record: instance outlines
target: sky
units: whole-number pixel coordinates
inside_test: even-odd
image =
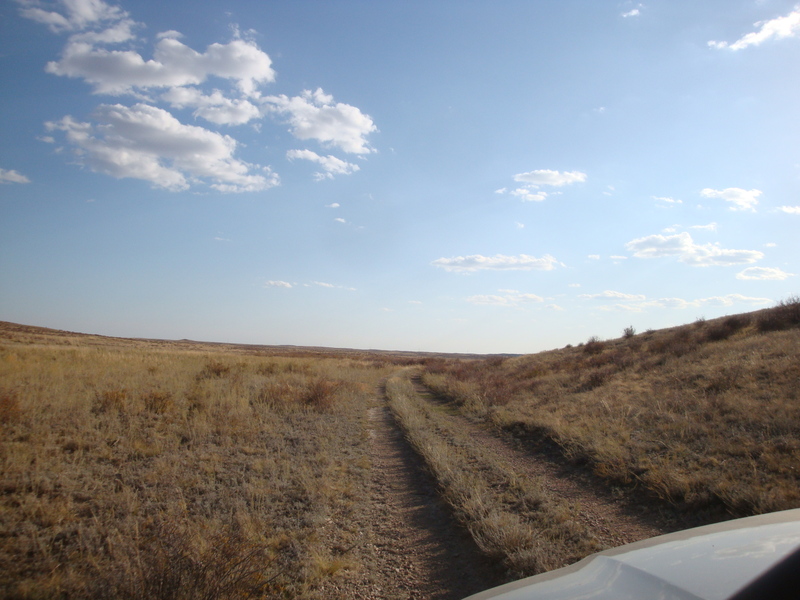
[[[797,293],[800,273],[800,11],[795,0],[621,0],[455,0],[384,2],[345,0],[174,0],[10,0],[0,8],[0,320],[111,336],[396,350],[483,353],[531,353],[597,338],[619,338],[626,326],[644,331],[768,307]]]

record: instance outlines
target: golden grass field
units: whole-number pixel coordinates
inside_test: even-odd
[[[347,358],[259,356],[237,349],[179,349],[156,343],[15,332],[6,336],[0,349],[0,470],[0,596],[7,598],[193,598],[295,597],[312,593],[317,582],[348,565],[335,551],[356,544],[359,531],[348,530],[349,515],[358,508],[369,471],[364,420],[367,403],[374,401],[376,384],[389,373],[386,363]]]
[[[347,550],[363,542],[354,518],[364,507],[370,475],[368,408],[379,402],[382,382],[393,413],[439,483],[441,492],[489,558],[503,560],[512,574],[530,574],[572,562],[599,548],[572,518],[568,500],[546,496],[535,481],[523,481],[464,441],[464,436],[413,393],[409,378],[416,375],[457,413],[486,424],[534,449],[547,445],[624,493],[687,511],[710,511],[722,518],[800,507],[800,302],[793,298],[773,309],[638,334],[629,328],[621,338],[518,357],[463,358],[107,338],[0,323],[0,596],[12,599],[67,598],[321,598],[322,582],[345,570],[362,568]]]

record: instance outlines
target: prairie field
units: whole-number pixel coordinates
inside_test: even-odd
[[[293,597],[312,594],[316,583],[348,565],[342,551],[358,543],[359,531],[349,530],[350,513],[358,509],[369,467],[363,418],[378,381],[388,373],[385,364],[348,359],[245,355],[231,351],[159,350],[156,345],[75,338],[38,336],[33,343],[15,337],[0,348],[0,470],[0,595],[7,598],[194,598]]]
[[[104,338],[7,324],[0,326],[0,596],[7,598],[355,598],[359,585],[377,578],[380,542],[370,533],[372,461],[370,410],[385,405],[410,446],[415,449],[457,525],[469,532],[488,564],[498,565],[508,579],[564,566],[602,548],[683,526],[800,506],[800,302],[793,298],[772,309],[639,334],[629,327],[617,340],[596,339],[558,350],[514,357],[439,356]],[[671,525],[632,526],[619,538],[607,533],[617,526],[601,503],[592,506],[525,467],[553,461],[598,480],[609,498],[627,499],[673,515]]]
[[[586,468],[623,492],[629,489],[680,509],[741,516],[800,507],[800,314],[800,299],[794,298],[770,309],[638,334],[629,327],[619,339],[604,341],[593,338],[574,347],[513,358],[466,362],[431,361],[422,375],[426,385],[464,412],[518,439],[524,446],[558,452],[576,466]]]

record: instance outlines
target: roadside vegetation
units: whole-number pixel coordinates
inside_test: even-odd
[[[619,490],[651,498],[685,510],[740,516],[800,507],[800,298],[793,297],[770,309],[639,334],[629,326],[619,339],[604,341],[594,337],[576,347],[511,358],[492,358],[475,361],[434,360],[427,363],[422,379],[425,385],[463,412],[516,437],[530,449],[554,448],[578,467],[589,469]]]
[[[266,597],[322,597],[317,589],[340,570],[358,566],[351,550],[364,542],[364,532],[348,526],[365,498],[370,466],[365,413],[379,381],[393,369],[391,362],[317,357],[255,356],[207,347],[205,351],[157,350],[157,344],[35,335],[23,342],[18,333],[0,347],[0,597],[23,599],[45,598],[202,599]]]
[[[387,381],[387,395],[390,407],[409,440],[438,482],[443,496],[453,509],[458,520],[467,527],[480,548],[490,558],[502,562],[512,578],[519,578],[564,566],[600,549],[599,544],[575,517],[578,509],[567,501],[548,495],[539,481],[520,477],[488,449],[470,439],[468,430],[457,427],[457,422],[448,418],[447,411],[423,398],[415,390],[406,372]]]

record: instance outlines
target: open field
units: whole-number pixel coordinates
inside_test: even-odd
[[[775,309],[638,334],[628,329],[619,340],[591,340],[575,347],[519,357],[484,357],[106,338],[0,323],[0,595],[9,598],[413,598],[457,598],[488,585],[568,564],[598,549],[713,520],[800,506],[800,360],[800,303],[792,300]],[[474,575],[467,588],[447,564]]]

